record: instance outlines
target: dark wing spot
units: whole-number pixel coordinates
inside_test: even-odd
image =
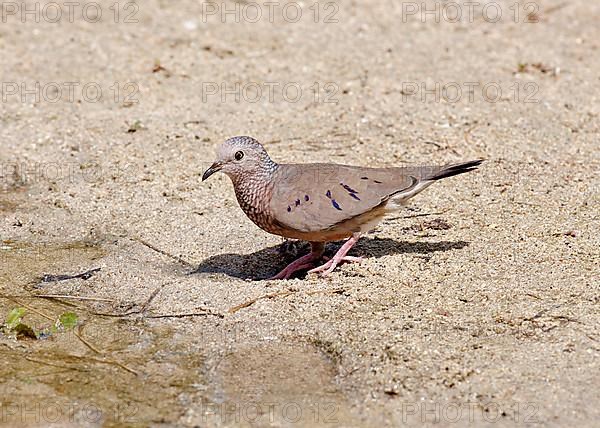
[[[364,176],[360,178],[363,180],[368,180],[368,177]]]
[[[355,199],[360,201],[360,199],[356,194],[352,193],[350,193],[350,196],[354,198]]]
[[[300,205],[300,199],[298,199],[295,201],[295,205],[298,206]]]
[[[343,183],[340,183],[341,186],[350,193],[358,193],[357,191],[353,189],[349,186]]]
[[[331,199],[331,192],[332,191],[328,190],[327,189],[326,196]]]
[[[338,203],[337,203],[335,199],[331,199],[333,200],[331,201],[333,206],[338,210],[342,210]]]
[[[373,180],[374,182],[378,184],[382,184],[382,182],[377,180]]]
[[[291,212],[291,206],[288,206],[287,208],[287,212]]]
[[[305,194],[304,199],[307,203],[309,201],[309,197],[310,196],[306,195]]]

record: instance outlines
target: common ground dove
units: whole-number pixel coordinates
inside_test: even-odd
[[[371,168],[324,163],[304,164],[278,164],[272,160],[259,142],[247,135],[227,139],[217,150],[217,160],[202,174],[203,181],[216,172],[221,171],[228,175],[233,183],[237,199],[243,211],[254,223],[267,232],[289,238],[305,240],[311,242],[311,252],[294,261],[271,279],[287,279],[296,271],[312,268],[309,273],[318,272],[327,276],[341,261],[361,261],[359,257],[346,256],[361,234],[373,229],[386,214],[397,209],[409,199],[437,180],[474,170],[483,160],[478,160],[441,166],[378,168]],[[338,240],[348,238],[334,256],[321,266],[313,267],[322,257],[326,242]]]

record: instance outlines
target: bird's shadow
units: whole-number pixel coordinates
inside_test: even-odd
[[[299,241],[287,241],[282,244],[269,247],[250,254],[237,254],[231,253],[215,255],[205,260],[189,274],[221,273],[231,277],[245,279],[262,280],[270,278],[281,270],[289,263],[309,251],[309,244]],[[376,258],[392,254],[429,254],[435,252],[462,249],[470,244],[465,241],[415,242],[397,241],[389,238],[363,237],[349,253],[351,255],[362,255],[368,258]],[[343,241],[327,244],[325,255],[330,257],[342,246]]]

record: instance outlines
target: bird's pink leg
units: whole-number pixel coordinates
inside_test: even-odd
[[[319,259],[322,255],[325,246],[321,243],[311,243],[311,251],[308,255],[303,256],[291,263],[289,265],[276,275],[268,279],[271,280],[286,279],[290,278],[292,274],[300,270],[306,269],[314,266],[314,262]]]
[[[322,272],[321,275],[326,276],[332,272],[338,264],[344,261],[353,262],[358,262],[362,261],[362,257],[345,256],[349,251],[358,240],[360,236],[359,234],[355,234],[347,240],[334,256],[333,258],[326,263],[321,266],[315,268],[308,271],[308,273],[313,273]]]
[[[287,279],[294,273],[299,270],[305,269],[313,266],[313,263],[318,257],[315,258],[312,252],[301,257],[290,264],[280,272],[276,275],[270,278],[271,280],[282,279]]]

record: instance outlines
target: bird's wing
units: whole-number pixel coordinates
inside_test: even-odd
[[[420,179],[417,169],[387,168],[378,169],[329,164],[281,164],[275,174],[270,208],[275,221],[284,227],[302,232],[316,232],[328,229],[336,224],[365,213],[379,206],[392,195],[409,190],[419,183]]]

